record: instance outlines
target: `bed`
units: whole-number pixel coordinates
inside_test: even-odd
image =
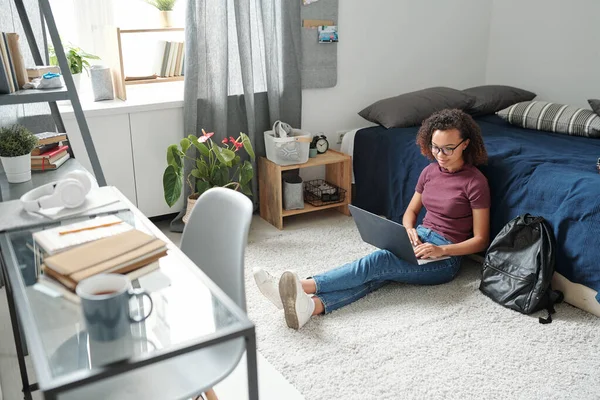
[[[475,119],[481,127],[489,157],[489,164],[480,168],[489,181],[492,196],[491,219],[491,234],[492,239],[511,218],[523,213],[543,216],[552,225],[557,242],[555,287],[564,291],[566,300],[570,303],[600,316],[600,190],[600,175],[596,169],[596,162],[600,154],[600,140],[521,128],[509,124],[494,114]],[[403,214],[411,198],[420,172],[430,161],[423,157],[415,143],[415,137],[418,127],[386,129],[380,125],[349,132],[343,137],[342,150],[353,156],[353,168],[355,187],[353,203],[357,206],[400,222]],[[419,217],[419,223],[424,216],[424,209]]]

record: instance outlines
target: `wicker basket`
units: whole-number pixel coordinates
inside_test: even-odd
[[[341,188],[322,179],[317,179],[305,182],[304,191],[304,200],[314,206],[321,206],[329,204],[345,202],[346,190]]]

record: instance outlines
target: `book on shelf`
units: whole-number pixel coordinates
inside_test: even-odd
[[[93,241],[73,248],[48,257],[43,260],[42,271],[69,289],[74,290],[78,283],[82,280],[100,273],[115,273],[126,274],[141,268],[156,261],[167,254],[167,244],[159,239],[135,229]]]
[[[48,167],[52,165],[54,165],[67,155],[67,150],[61,150],[61,151],[54,155],[50,157],[36,156],[32,156],[31,163],[32,166],[44,166]],[[43,157],[41,158],[32,158],[34,157]]]
[[[183,46],[183,42],[177,42],[176,45],[176,51],[174,55],[174,62],[172,67],[171,76],[179,76],[179,71],[178,69],[180,65],[180,58]]]
[[[0,94],[8,94],[13,93],[21,89],[29,81],[30,77],[28,70],[25,65],[23,53],[20,48],[19,35],[13,32],[0,32]],[[59,71],[57,67],[52,67],[52,71]],[[44,71],[39,76],[43,75]]]
[[[160,71],[159,76],[164,77],[166,76],[167,67],[168,63],[168,58],[170,51],[171,42],[167,41],[166,40],[163,54],[161,70]]]
[[[56,148],[60,145],[60,142],[55,142],[57,143],[52,143],[36,147],[31,153],[32,156],[37,156],[44,153]]]
[[[53,170],[57,169],[66,162],[70,158],[70,154],[67,152],[59,158],[52,163],[45,160],[39,162],[32,159],[31,165],[31,169],[36,171],[40,171]]]
[[[38,138],[38,147],[44,145],[56,143],[67,140],[67,136],[65,133],[53,132],[45,132],[41,133],[38,133],[34,135]]]
[[[180,74],[182,76],[184,76],[184,72],[185,58],[185,42],[183,45],[182,61],[181,65]]]
[[[18,81],[17,83],[16,73],[12,56],[9,46],[7,38],[6,32],[2,32],[1,36],[7,57],[8,68],[10,69],[11,79],[11,89],[13,93],[19,90]]]
[[[0,47],[0,94],[9,94],[10,92],[10,87],[6,68],[2,56],[2,51]]]
[[[162,76],[162,72],[163,68],[162,67],[164,63],[164,54],[167,42],[164,40],[159,40],[157,45],[158,49],[152,62],[153,67],[152,69],[154,74],[160,77]]]
[[[29,81],[27,75],[24,59],[21,51],[20,50],[19,39],[19,35],[16,33],[6,33],[6,37],[8,46],[9,53],[12,59],[17,84],[17,88],[20,89]]]
[[[184,42],[166,41],[160,41],[156,58],[153,62],[153,68],[159,77],[174,77],[183,75],[183,65],[185,58],[185,47]]]
[[[60,158],[66,154],[69,148],[69,145],[60,145],[62,146],[57,146],[50,149],[40,154],[36,155],[31,155],[32,166],[34,163],[41,164],[43,160],[44,162],[53,163]]]
[[[0,35],[0,56],[2,63],[3,72],[5,76],[6,80],[6,87],[2,87],[2,94],[14,93],[16,90],[13,79],[12,74],[12,70],[8,55],[8,50],[4,40],[4,36],[3,31]]]
[[[170,72],[172,68],[174,60],[174,55],[176,52],[176,42],[170,42],[169,52],[167,65],[165,73],[165,77],[171,77]]]
[[[178,47],[174,72],[174,76],[178,76],[180,75],[180,71],[182,59],[183,51],[183,44],[182,42],[178,42]]]

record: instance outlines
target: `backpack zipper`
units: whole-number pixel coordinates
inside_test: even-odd
[[[486,263],[485,266],[490,268],[498,272],[513,278],[521,281],[528,282],[532,281],[534,280],[530,277],[528,277],[526,278],[517,276],[512,274]]]

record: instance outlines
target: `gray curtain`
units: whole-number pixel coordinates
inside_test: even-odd
[[[300,12],[301,0],[187,0],[185,42],[184,125],[185,135],[201,133],[201,129],[215,133],[214,139],[218,142],[229,136],[237,137],[241,131],[250,137],[257,157],[265,155],[263,132],[270,129],[275,120],[281,120],[299,128],[301,119],[300,40],[301,27]],[[180,232],[184,229],[181,219],[185,212],[185,208],[171,224],[171,230]],[[252,185],[253,199],[256,207],[258,201],[257,170],[255,162],[254,166],[255,178]],[[184,172],[186,176],[193,167],[192,163],[186,161]],[[190,188],[184,185],[185,200],[190,194]]]

